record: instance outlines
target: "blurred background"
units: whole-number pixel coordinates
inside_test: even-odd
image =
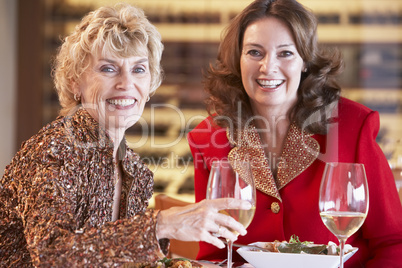
[[[194,195],[192,158],[186,139],[186,134],[207,116],[203,102],[205,97],[202,84],[202,74],[208,65],[215,60],[222,30],[235,15],[252,1],[244,0],[124,0],[142,8],[161,33],[165,47],[162,62],[166,77],[163,83],[146,107],[143,119],[128,131],[127,139],[131,147],[142,156],[144,160],[155,173],[155,194],[162,193],[187,201],[194,201]],[[43,126],[56,118],[60,107],[50,74],[51,61],[63,37],[68,34],[86,13],[102,5],[111,5],[122,1],[102,0],[0,0],[0,81],[1,85],[0,114],[1,137],[0,142],[0,175],[20,146],[21,142],[32,136]],[[300,0],[300,2],[311,9],[319,19],[318,36],[321,43],[339,48],[345,57],[346,69],[340,80],[343,90],[343,95],[378,111],[381,117],[381,127],[377,141],[382,148],[392,167],[402,167],[402,0]],[[396,182],[401,188],[402,176],[400,170],[395,169]]]

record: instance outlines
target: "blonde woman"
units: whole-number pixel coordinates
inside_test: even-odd
[[[24,144],[7,167],[0,183],[0,267],[25,267],[37,266],[46,267],[72,267],[121,265],[125,263],[153,263],[162,258],[167,251],[169,238],[185,240],[205,241],[223,249],[224,244],[212,234],[217,233],[226,238],[237,239],[227,228],[235,229],[244,236],[246,232],[242,225],[230,217],[217,212],[224,208],[249,208],[249,204],[230,199],[218,200],[162,211],[147,210],[148,202],[153,193],[153,174],[141,161],[139,156],[127,147],[124,132],[140,118],[147,101],[162,82],[162,73],[160,62],[163,48],[160,35],[141,10],[129,5],[119,5],[113,8],[103,7],[86,15],[72,34],[66,38],[57,55],[54,71],[55,84],[62,108],[60,117],[46,126]]]

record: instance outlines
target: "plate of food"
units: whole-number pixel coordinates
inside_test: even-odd
[[[185,258],[166,258],[159,260],[152,264],[143,264],[145,265],[137,264],[129,264],[123,265],[123,268],[220,268],[220,266],[216,265],[212,262],[206,261],[196,261]]]
[[[237,251],[245,260],[256,268],[266,268],[268,263],[270,267],[275,267],[290,268],[299,267],[320,268],[324,267],[329,268],[338,268],[340,259],[339,260],[338,248],[336,244],[330,241],[327,245],[315,244],[312,242],[300,242],[297,236],[292,236],[288,243],[285,241],[281,242],[277,241],[273,242],[258,242],[249,244],[254,247],[240,247]],[[354,255],[358,249],[348,245],[345,246],[344,262]],[[257,249],[262,247],[262,250]]]

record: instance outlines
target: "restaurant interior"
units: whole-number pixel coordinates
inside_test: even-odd
[[[191,154],[185,135],[207,116],[204,104],[205,94],[203,90],[202,75],[207,66],[215,61],[221,32],[230,20],[252,0],[231,0],[229,6],[225,0],[123,0],[142,8],[161,33],[165,48],[162,60],[165,78],[161,86],[147,104],[142,119],[127,132],[127,139],[130,146],[142,156],[143,160],[155,173],[155,195],[163,193],[187,202],[194,201],[193,167]],[[340,79],[343,95],[380,112],[381,126],[377,140],[394,171],[395,181],[402,199],[402,1],[398,0],[324,0],[299,0],[313,11],[319,20],[318,35],[321,44],[339,47],[344,56],[345,70]],[[0,0],[0,41],[1,69],[0,73],[1,89],[0,122],[3,129],[0,144],[1,154],[0,163],[2,171],[20,146],[21,142],[33,135],[43,126],[56,118],[60,108],[50,73],[50,63],[63,37],[70,32],[84,14],[102,5],[111,5],[121,1],[111,0]],[[154,206],[154,198],[149,205]]]

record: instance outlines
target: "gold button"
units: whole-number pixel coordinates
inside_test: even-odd
[[[276,214],[279,213],[280,209],[280,204],[279,206],[278,202],[272,202],[271,207],[271,211]]]

